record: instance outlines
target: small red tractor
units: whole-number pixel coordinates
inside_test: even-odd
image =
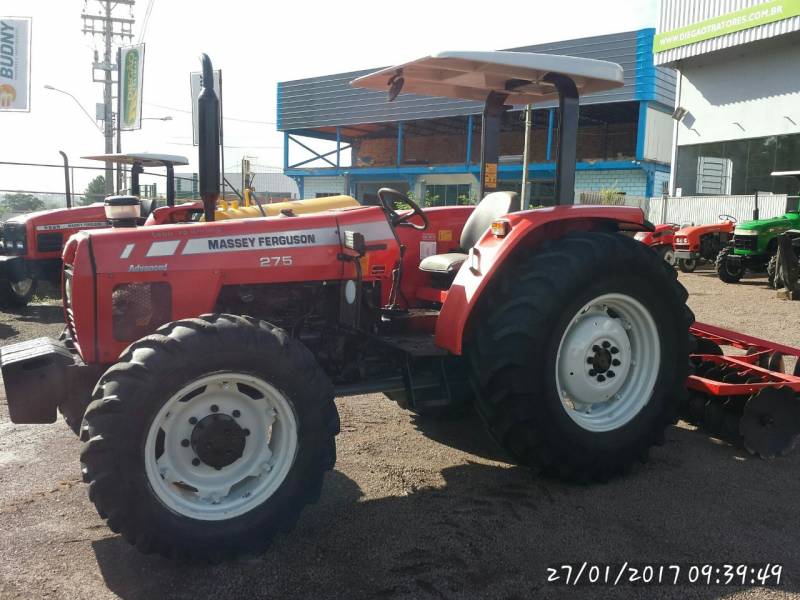
[[[11,218],[2,224],[2,240],[0,244],[0,309],[18,309],[26,306],[36,291],[38,282],[44,280],[57,285],[61,282],[62,254],[66,241],[77,231],[107,227],[113,215],[107,215],[109,210],[126,212],[125,206],[113,209],[114,200],[93,203],[87,206],[72,206],[69,179],[69,164],[63,151],[66,186],[66,208],[40,211]],[[89,160],[107,161],[130,166],[131,184],[129,193],[138,199],[140,192],[140,176],[146,168],[166,168],[166,190],[165,205],[159,207],[159,199],[141,199],[136,210],[137,217],[129,224],[158,225],[168,223],[192,222],[203,219],[203,205],[199,202],[186,202],[175,206],[174,167],[188,165],[188,159],[175,155],[144,153],[122,153],[82,157]],[[282,212],[301,214],[339,207],[359,205],[353,197],[345,196],[261,204],[249,190],[245,190],[247,201],[242,205],[220,202],[215,213],[215,219],[236,219],[278,215]]]
[[[38,282],[44,280],[59,286],[61,280],[62,254],[65,243],[77,231],[107,227],[108,223],[103,201],[84,206],[73,206],[70,189],[69,166],[66,154],[61,152],[64,162],[66,189],[66,208],[39,211],[11,218],[2,224],[2,240],[0,250],[0,309],[17,309],[26,306],[36,292]],[[188,159],[179,156],[146,154],[115,154],[87,158],[95,160],[108,160],[131,165],[132,182],[131,193],[139,196],[139,175],[145,167],[167,167],[167,203],[174,206],[173,169],[174,165],[188,165]]]
[[[719,216],[719,222],[711,224],[686,226],[674,232],[674,255],[679,269],[684,273],[694,272],[699,262],[704,261],[713,263],[722,249],[729,245],[738,219],[730,215],[723,214]]]
[[[679,225],[673,223],[657,224],[652,231],[642,231],[638,232],[634,235],[634,239],[644,244],[652,249],[666,262],[671,266],[675,266],[676,262],[673,244],[675,232],[680,229]]]
[[[443,52],[355,79],[354,86],[389,91],[390,100],[403,92],[484,101],[479,204],[423,209],[404,194],[386,187],[379,191],[381,206],[362,206],[301,215],[214,222],[214,209],[219,195],[218,102],[213,87],[204,87],[199,98],[200,186],[206,221],[85,231],[71,237],[64,250],[63,291],[68,340],[39,339],[2,347],[0,362],[12,422],[53,423],[60,408],[84,442],[79,460],[90,498],[108,525],[143,552],[215,560],[262,551],[276,533],[292,529],[302,508],[320,497],[324,473],[334,467],[339,421],[335,396],[381,392],[415,413],[437,415],[474,405],[492,436],[514,460],[544,474],[581,482],[604,480],[630,470],[689,405],[691,326],[702,343],[708,335],[694,320],[675,270],[625,233],[652,230],[639,208],[573,205],[579,95],[622,86],[624,73],[618,64],[579,58],[511,52]],[[550,100],[560,103],[555,206],[522,211],[516,193],[495,191],[501,119],[508,107]],[[760,398],[747,443],[758,452],[770,431],[771,401],[760,390],[778,387],[791,396],[800,390],[800,380],[758,365],[777,351],[762,342],[747,360],[699,354],[695,361],[714,363],[691,388],[710,404],[716,385],[738,376],[742,412]],[[213,82],[211,61],[203,56],[203,82]],[[700,351],[720,348],[709,341]]]

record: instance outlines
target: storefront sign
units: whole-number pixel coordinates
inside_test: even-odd
[[[125,131],[139,129],[141,128],[144,54],[144,44],[120,48],[119,65],[119,114],[121,115],[120,128]]]
[[[30,110],[30,66],[31,18],[0,17],[0,111],[15,111],[26,112]]]
[[[654,38],[653,52],[660,52],[710,39],[717,37],[800,15],[800,0],[770,0],[760,4],[670,31],[659,33]]]

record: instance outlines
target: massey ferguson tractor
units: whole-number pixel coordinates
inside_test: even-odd
[[[675,252],[673,247],[675,232],[681,229],[679,225],[673,223],[657,224],[652,231],[641,231],[636,233],[633,238],[649,247],[671,266],[675,266],[676,262],[675,256]]]
[[[61,282],[62,254],[66,242],[70,236],[82,230],[107,227],[115,212],[126,213],[124,204],[114,208],[114,203],[127,201],[120,199],[97,202],[87,206],[72,207],[69,179],[69,167],[64,153],[67,208],[40,211],[11,218],[2,224],[2,239],[0,243],[0,309],[18,309],[26,306],[36,292],[38,282],[45,280],[57,285]],[[107,161],[130,166],[131,184],[129,191],[137,206],[135,219],[125,222],[131,225],[153,225],[203,220],[203,206],[200,202],[175,203],[174,167],[189,165],[188,159],[175,155],[144,153],[121,153],[82,157],[89,160]],[[240,207],[237,203],[220,202],[215,212],[215,219],[236,219],[278,215],[284,212],[300,214],[338,207],[359,205],[353,197],[341,195],[326,198],[261,204],[257,200]],[[158,199],[139,199],[140,189],[139,179],[145,168],[166,168],[166,205],[159,207]],[[248,200],[254,196],[246,192]]]
[[[214,209],[219,195],[218,104],[213,87],[204,87],[199,98],[200,176],[206,221],[83,231],[71,237],[64,250],[63,293],[69,340],[39,339],[3,347],[0,358],[11,420],[17,423],[53,423],[59,408],[82,416],[80,466],[92,501],[109,526],[142,551],[216,561],[262,551],[276,533],[292,529],[302,508],[320,497],[324,473],[334,467],[339,423],[335,396],[382,392],[413,412],[438,414],[473,403],[491,435],[514,460],[544,474],[582,483],[621,475],[663,439],[664,431],[691,404],[700,421],[721,388],[720,411],[739,393],[739,417],[750,424],[748,445],[756,451],[782,451],[797,436],[796,423],[767,425],[770,408],[800,390],[800,379],[760,365],[778,351],[768,343],[695,323],[675,271],[648,248],[622,233],[652,230],[639,208],[573,205],[579,95],[623,86],[623,70],[618,64],[573,57],[510,52],[443,52],[355,79],[354,87],[389,91],[390,100],[402,92],[484,101],[479,204],[422,209],[408,196],[386,187],[379,191],[381,206],[351,207],[303,215],[214,221]],[[555,206],[523,211],[515,193],[495,191],[501,116],[509,107],[551,100],[559,100],[559,135]],[[703,343],[693,359],[704,377],[690,376],[691,330]],[[721,354],[723,344],[754,349],[736,359]],[[203,57],[204,82],[213,82],[210,59]],[[780,347],[784,355],[800,355],[800,350]]]

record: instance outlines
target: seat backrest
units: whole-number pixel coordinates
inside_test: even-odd
[[[516,192],[500,191],[487,194],[475,208],[466,222],[462,231],[460,242],[461,249],[465,251],[474,246],[489,227],[493,221],[509,213],[519,211],[521,206],[519,196]]]

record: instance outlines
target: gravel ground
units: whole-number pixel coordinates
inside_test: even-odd
[[[105,528],[87,497],[77,466],[78,442],[61,422],[47,426],[11,425],[3,397],[0,404],[0,598],[453,598],[529,598],[537,596],[684,598],[787,598],[800,596],[800,524],[796,506],[800,493],[800,453],[769,462],[755,459],[684,424],[669,429],[666,445],[651,452],[651,460],[624,479],[583,488],[536,478],[506,461],[474,418],[448,423],[424,423],[379,396],[369,395],[338,400],[342,421],[336,470],[328,476],[320,503],[305,510],[295,531],[277,540],[263,557],[216,566],[177,563],[139,553]],[[580,561],[679,564],[715,562],[783,564],[785,573],[780,588],[606,587],[567,589],[546,584],[547,566]],[[800,346],[800,304],[779,300],[760,278],[736,286],[725,286],[708,271],[680,277],[691,293],[690,302],[699,320]],[[59,306],[37,305],[16,316],[0,314],[0,335],[6,343],[61,332]]]

